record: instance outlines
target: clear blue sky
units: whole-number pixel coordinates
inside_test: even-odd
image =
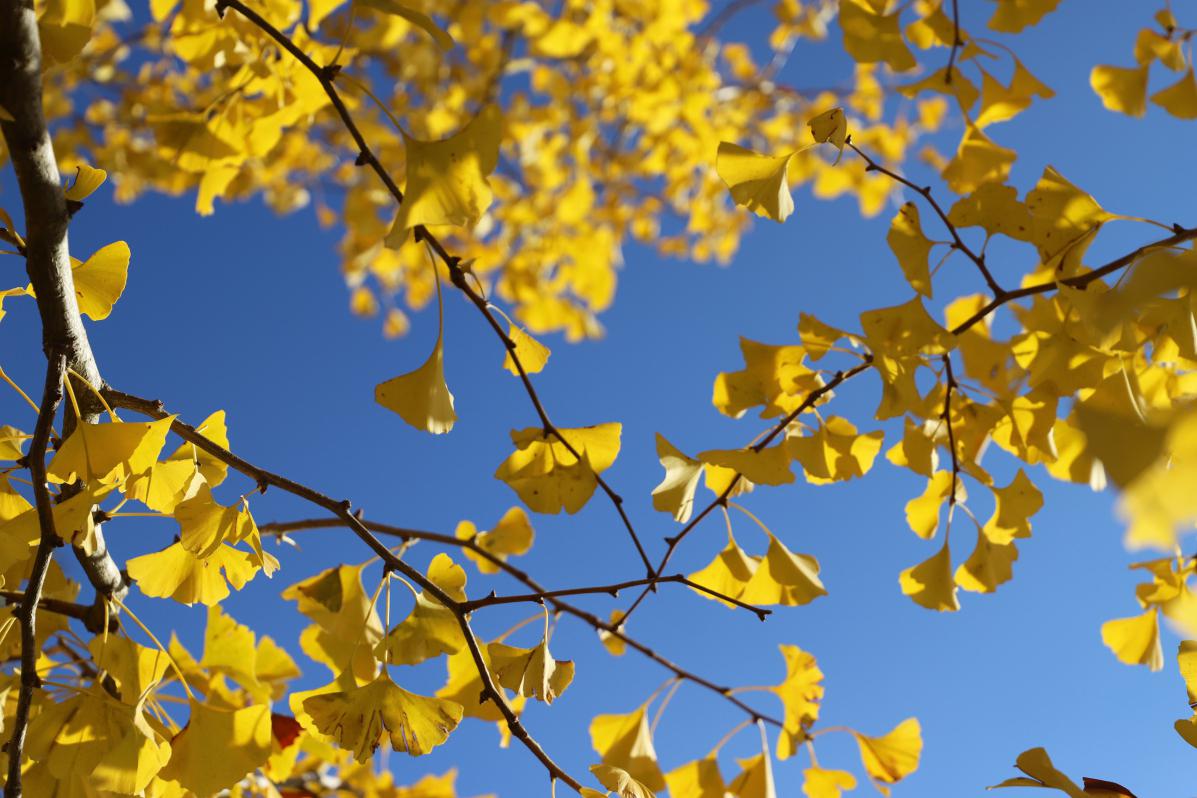
[[[1163,673],[1121,665],[1100,643],[1101,622],[1138,612],[1111,496],[1036,476],[1048,499],[1016,564],[1015,579],[991,597],[962,593],[962,612],[937,615],[899,594],[897,573],[933,553],[904,526],[903,505],[923,488],[919,479],[880,460],[867,479],[837,486],[760,489],[744,501],[794,550],[817,555],[830,595],[806,607],[776,612],[765,625],[680,590],[664,589],[638,614],[629,632],[716,682],[776,684],[785,670],[775,645],[790,642],[814,653],[827,676],[822,722],[880,734],[911,714],[921,718],[926,743],[921,769],[896,791],[901,796],[973,796],[1010,775],[1018,752],[1042,744],[1066,773],[1118,780],[1145,797],[1191,797],[1193,752],[1170,728],[1187,710],[1169,634]],[[384,342],[375,322],[351,317],[337,265],[336,232],[319,230],[310,210],[279,219],[257,202],[220,207],[208,220],[192,213],[193,198],[150,197],[120,208],[103,191],[72,224],[71,239],[78,255],[123,237],[134,252],[128,288],[109,320],[89,326],[103,375],[119,389],[155,397],[193,423],[219,407],[228,410],[232,445],[241,456],[361,506],[372,519],[449,532],[464,517],[488,527],[517,499],[492,473],[510,450],[508,430],[535,424],[519,383],[499,367],[503,353],[472,307],[450,292],[446,304],[446,368],[461,420],[450,435],[419,434],[372,402],[373,385],[421,362],[435,334],[435,309],[416,316],[408,338]],[[796,214],[783,226],[760,222],[729,269],[665,260],[630,246],[604,340],[571,345],[549,336],[555,354],[537,383],[553,418],[562,426],[623,421],[623,451],[609,475],[656,558],[674,523],[651,509],[649,493],[661,474],[652,446],[657,431],[685,450],[738,446],[762,429],[758,422],[723,419],[709,404],[715,372],[739,368],[738,336],[793,343],[800,310],[851,327],[862,310],[907,300],[909,292],[883,238],[892,212],[862,223],[852,201],[822,202],[799,190]],[[1022,60],[1059,95],[992,131],[999,143],[1019,150],[1012,182],[1025,190],[1050,163],[1112,210],[1193,225],[1192,187],[1197,168],[1194,128],[1153,108],[1144,122],[1106,113],[1087,84],[1093,63],[1130,64],[1134,31],[1148,24],[1153,4],[1073,1],[1013,42]],[[590,629],[565,619],[554,636],[554,654],[579,661],[576,682],[550,711],[536,705],[525,714],[530,731],[573,773],[593,763],[586,726],[595,713],[631,711],[669,675],[633,653],[610,660]],[[533,517],[538,545],[523,564],[551,587],[603,583],[643,574],[610,505],[598,495],[577,517]],[[277,596],[281,588],[339,562],[365,560],[368,552],[347,532],[305,533],[301,551],[277,550],[283,566],[272,583],[260,577],[225,604],[231,615],[284,643],[303,663],[302,689],[329,681],[326,669],[302,659],[295,639],[306,621]],[[389,757],[401,783],[460,761],[461,794],[544,795],[545,772],[518,743],[499,751],[493,725],[467,720],[445,747],[426,758]],[[656,744],[666,770],[703,754],[741,717],[712,694],[684,685],[661,723]],[[0,361],[25,387],[39,386],[43,365],[33,304],[9,300],[0,330]],[[199,653],[204,611],[134,595],[130,603],[164,638],[172,627]],[[176,531],[171,521],[129,521],[108,525],[109,542],[120,560],[163,547]],[[721,521],[702,525],[674,562],[687,571],[704,565],[725,542]],[[846,387],[833,407],[867,428],[879,385],[871,376]],[[313,510],[272,491],[252,504],[259,522],[314,516]],[[819,740],[821,762],[860,771],[854,744],[844,735]],[[828,83],[822,62],[800,50],[786,73],[796,85]],[[1099,239],[1091,258],[1119,253],[1152,233],[1129,228]],[[485,635],[497,633],[531,612],[526,608],[487,610],[476,621]],[[444,676],[439,666],[399,674],[411,689],[435,690]],[[801,758],[776,768],[780,796],[797,796]],[[28,411],[0,393],[0,421],[33,427]],[[962,2],[966,25],[979,30],[993,4]],[[758,746],[750,730],[723,749],[728,755],[751,756]],[[767,36],[761,16],[729,29],[744,38]],[[1013,283],[1023,260],[995,265],[999,278]],[[0,202],[12,211],[19,204],[7,173]],[[20,281],[18,261],[9,258],[0,288]],[[582,602],[605,614],[630,598]],[[435,551],[421,544],[411,556],[422,567]],[[745,521],[736,521],[742,539],[760,545]],[[504,592],[518,587],[501,579],[486,584]],[[1194,17],[1193,3],[1179,3],[1178,15]],[[225,499],[247,488],[231,480]]]

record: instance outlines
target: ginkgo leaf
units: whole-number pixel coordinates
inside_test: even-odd
[[[550,350],[535,338],[518,326],[511,324],[508,331],[508,337],[515,346],[515,353],[527,374],[536,374],[543,370],[551,354]],[[503,366],[511,374],[518,376],[519,372],[515,364],[511,351],[507,351]]]
[[[800,313],[799,319],[798,330],[805,353],[809,355],[812,361],[819,361],[840,340],[846,337],[846,333],[823,322],[808,313]]]
[[[172,514],[176,506],[185,499],[192,497],[202,484],[214,488],[226,478],[228,465],[191,442],[184,442],[169,456],[154,464],[147,470],[130,478],[125,487],[125,496],[141,501],[152,510]],[[225,449],[229,447],[224,411],[216,411],[195,428],[207,439]]]
[[[384,672],[365,686],[311,696],[302,703],[318,729],[333,738],[337,744],[353,753],[358,762],[366,762],[381,743],[384,736],[388,736],[394,750],[414,756],[423,755],[445,742],[462,718],[462,705],[446,700],[414,694],[402,689]]]
[[[251,515],[244,506],[226,507],[217,503],[207,485],[201,485],[193,496],[177,504],[173,514],[180,527],[180,544],[198,558],[208,557],[223,544],[234,544],[259,533]]]
[[[455,653],[465,647],[465,639],[456,615],[445,605],[424,591],[416,596],[413,610],[400,624],[390,631],[378,647],[377,654],[391,664],[416,664],[437,656]],[[428,578],[455,600],[464,600],[465,572],[444,553],[439,553],[429,565]]]
[[[1043,495],[1020,468],[1009,485],[1003,488],[994,488],[995,508],[993,514],[984,527],[984,531],[989,540],[996,544],[1008,544],[1015,538],[1029,537],[1031,533],[1030,516],[1038,512],[1043,506]]]
[[[1151,101],[1163,108],[1173,116],[1182,119],[1192,119],[1197,118],[1197,80],[1194,75],[1194,70],[1191,65],[1182,78],[1174,84],[1158,92],[1151,96]]]
[[[847,771],[812,767],[803,770],[803,793],[809,798],[840,798],[842,792],[853,790],[857,784],[855,776]]]
[[[936,554],[919,564],[902,571],[899,579],[902,592],[921,606],[938,611],[959,611],[959,604],[956,593],[957,586],[953,578],[950,550],[947,539]]]
[[[398,0],[361,0],[362,4],[389,14],[401,17],[428,34],[442,50],[447,51],[451,50],[455,44],[451,36],[427,15]]]
[[[950,343],[950,335],[929,315],[920,297],[916,296],[909,301],[899,305],[866,311],[860,315],[860,323],[870,349],[896,357],[910,357],[920,354],[941,354],[946,351]]]
[[[614,791],[614,794],[620,798],[656,798],[653,790],[637,780],[625,770],[614,766],[604,764],[592,765],[590,770],[604,787]]]
[[[396,413],[412,427],[435,434],[450,432],[457,418],[454,407],[454,398],[447,385],[444,372],[443,333],[439,332],[432,352],[424,363],[414,371],[401,375],[379,384],[375,387],[375,399],[377,403]]]
[[[104,183],[107,177],[107,173],[104,169],[95,168],[85,163],[77,165],[75,178],[71,186],[64,191],[65,200],[80,202],[88,197]]]
[[[622,656],[627,651],[627,644],[626,640],[608,629],[604,628],[598,631],[599,638],[605,649],[613,656]],[[617,631],[621,631],[619,624],[626,613],[619,610],[613,610],[610,615],[608,623]]]
[[[907,418],[904,427],[903,439],[886,452],[886,457],[894,465],[908,468],[918,474],[931,478],[938,466],[938,455],[935,442],[923,429],[922,425],[914,424]]]
[[[884,62],[897,72],[907,71],[917,67],[917,62],[902,38],[899,19],[900,10],[887,15],[875,7],[871,7],[863,0],[841,0],[839,20],[845,49],[858,63],[869,63]]]
[[[89,555],[96,551],[95,523],[94,511],[97,504],[114,489],[112,485],[93,484],[64,501],[54,504],[53,511],[56,533],[63,542],[76,546]],[[0,552],[6,551],[16,559],[22,559],[40,539],[41,529],[39,517],[35,508],[25,502],[26,509],[19,515],[0,525]]]
[[[581,461],[554,435],[536,427],[510,432],[516,451],[503,462],[495,473],[495,477],[507,483],[520,497],[529,508],[537,512],[555,514],[564,510],[571,514],[578,512],[587,502],[597,486],[596,476],[611,466],[619,452],[622,424],[606,423],[590,427],[559,429],[560,433],[581,457]]]
[[[665,779],[670,796],[686,796],[686,798],[725,798],[727,788],[719,768],[717,757],[713,753],[701,759],[691,761],[665,774]]]
[[[847,132],[846,117],[842,108],[836,107],[822,113],[810,119],[808,125],[815,141],[819,143],[832,143],[837,149],[837,158],[833,165],[839,163],[846,142]]]
[[[287,681],[299,676],[300,672],[293,659],[269,637],[264,636],[258,642],[253,631],[224,613],[219,606],[211,606],[208,610],[204,641],[204,653],[198,665],[211,673],[225,673],[251,693],[256,700],[263,702],[280,699],[285,691]]]
[[[778,737],[776,753],[779,760],[784,760],[798,753],[802,743],[808,739],[808,728],[819,716],[820,705],[824,692],[822,684],[823,674],[819,668],[813,655],[793,645],[779,645],[780,650],[786,662],[786,676],[782,683],[770,688],[781,700],[784,708],[784,723],[782,732]]]
[[[785,445],[788,455],[802,465],[807,481],[813,484],[824,484],[861,477],[868,473],[883,443],[883,432],[879,430],[870,433],[858,434],[856,427],[844,417],[830,416],[810,436],[786,436]]]
[[[514,506],[505,513],[492,529],[479,532],[471,521],[462,521],[456,526],[455,535],[460,540],[471,540],[479,547],[498,559],[505,561],[508,556],[518,556],[524,554],[531,549],[534,539],[534,532],[526,512],[520,507]],[[498,573],[501,569],[490,560],[467,548],[462,548],[466,557],[473,561],[481,573],[488,574]]]
[[[655,487],[652,493],[653,506],[656,510],[671,513],[676,521],[683,523],[687,522],[692,514],[694,495],[703,470],[701,461],[690,458],[675,447],[658,433],[656,437],[656,449],[658,458],[666,473],[661,483]]]
[[[982,128],[995,123],[1009,120],[1031,105],[1033,98],[1037,96],[1046,99],[1054,98],[1054,91],[1033,76],[1019,60],[1015,58],[1015,67],[1009,86],[1004,86],[986,71],[982,71],[983,81],[982,85],[981,106],[974,124]]]
[[[88,646],[96,665],[114,679],[119,691],[119,700],[134,707],[164,677],[170,666],[170,659],[161,649],[142,646],[124,636],[110,636],[105,640],[103,636],[93,637]]]
[[[910,529],[923,539],[932,539],[938,530],[941,508],[952,492],[953,482],[956,482],[957,500],[963,500],[963,482],[953,479],[951,471],[943,470],[934,472],[923,494],[906,504],[906,518]]]
[[[32,435],[24,433],[11,426],[3,425],[0,429],[0,460],[17,460],[23,457],[23,442],[30,439]]]
[[[211,706],[191,699],[188,725],[171,743],[172,755],[163,775],[199,796],[212,796],[232,786],[265,763],[271,753],[271,718],[269,706],[254,705],[238,709]]]
[[[794,153],[777,156],[762,155],[729,142],[720,142],[716,162],[716,172],[728,187],[735,203],[744,206],[758,215],[779,222],[784,222],[795,210],[787,179],[788,166]]]
[[[504,716],[494,701],[489,700],[483,701],[484,687],[471,651],[464,649],[458,653],[446,656],[447,679],[445,684],[435,693],[436,697],[461,705],[464,717],[472,717],[487,721],[504,721]],[[483,645],[480,649],[483,660],[490,671],[490,659],[489,646]]]
[[[815,558],[809,555],[793,553],[776,538],[770,534],[770,544],[765,556],[750,578],[742,593],[736,597],[749,604],[797,606],[804,605],[828,593],[819,578],[820,566]]]
[[[757,484],[778,485],[792,483],[795,479],[785,447],[778,445],[757,450],[752,448],[729,450],[710,450],[698,453],[698,459],[705,463],[731,469]]]
[[[956,583],[960,588],[974,592],[990,593],[1013,577],[1012,565],[1018,557],[1017,547],[1011,542],[1005,543],[995,543],[993,539],[982,530],[978,529],[977,544],[967,560],[956,569],[954,578]]]
[[[91,786],[98,790],[124,795],[139,795],[165,767],[172,756],[172,746],[147,720],[144,710],[144,701],[137,701],[131,708],[128,718],[129,724],[122,737],[110,742],[111,747],[93,769],[88,780]]]
[[[551,704],[566,688],[572,681],[574,673],[574,662],[555,660],[549,651],[547,637],[533,648],[525,649],[492,642],[488,647],[492,669],[500,685],[520,695],[532,698]]]
[[[931,278],[929,268],[929,257],[933,244],[922,232],[918,209],[914,203],[908,201],[899,210],[892,222],[887,238],[887,242],[894,253],[907,280],[916,291],[926,297],[932,297]]]
[[[823,386],[823,380],[819,373],[805,364],[806,350],[801,346],[772,346],[741,337],[740,346],[745,365],[742,371],[720,373],[714,382],[712,402],[721,413],[738,419],[748,408],[763,404],[762,419],[788,414],[801,404],[809,392]]]
[[[47,466],[49,481],[59,484],[82,480],[88,483],[99,482],[115,483],[146,470],[157,460],[175,416],[169,416],[160,420],[151,422],[137,422],[79,423],[63,443]]]
[[[286,588],[281,594],[282,599],[297,601],[299,611],[315,622],[300,635],[300,644],[305,654],[338,673],[349,671],[361,682],[375,678],[376,664],[373,649],[383,637],[384,631],[381,621],[362,585],[361,574],[364,566],[339,565]]]
[[[1159,607],[1151,607],[1141,615],[1107,621],[1101,627],[1102,641],[1115,655],[1121,662],[1131,665],[1145,665],[1152,671],[1157,671],[1163,668],[1163,654],[1160,640],[1158,616]]]
[[[485,178],[496,168],[503,126],[502,114],[496,105],[487,105],[458,133],[442,141],[422,142],[404,134],[407,156],[407,181],[404,198],[394,223],[386,238],[386,246],[398,248],[406,239],[408,230],[421,225],[430,226],[451,225],[472,228],[491,204],[493,194]]]
[[[983,227],[989,235],[1002,234],[1020,241],[1031,241],[1031,217],[1028,209],[1018,198],[1018,192],[1015,188],[997,183],[984,183],[971,193],[963,197],[953,205],[948,214],[949,221],[958,227]]]
[[[1075,413],[1079,428],[1085,434],[1087,451],[1101,462],[1108,477],[1120,487],[1127,487],[1162,455],[1167,429],[1148,417],[1140,393],[1127,375],[1119,371],[1103,380],[1088,397],[1076,405]]]
[[[894,784],[918,769],[923,743],[921,735],[921,726],[917,718],[908,718],[882,737],[871,737],[858,733],[853,733],[859,748],[863,766],[870,777],[885,784]]]
[[[259,570],[253,554],[222,545],[206,558],[197,558],[176,542],[162,551],[129,559],[125,567],[144,595],[161,598],[172,598],[188,606],[198,601],[208,606],[216,605],[229,595],[229,584],[239,591]]]
[[[96,321],[106,319],[125,288],[131,255],[128,244],[123,241],[117,241],[98,250],[80,264],[73,264],[73,277],[77,299],[81,313]]]
[[[593,747],[600,754],[603,764],[619,768],[652,791],[663,791],[666,786],[664,776],[659,765],[646,713],[646,706],[642,706],[636,710],[625,715],[607,714],[596,716],[590,724],[589,730]]]
[[[1059,4],[1061,0],[1003,0],[995,4],[995,10],[988,23],[988,27],[993,30],[1006,33],[1018,33],[1026,27],[1037,25],[1045,15],[1053,11]]]
[[[1146,110],[1148,79],[1148,66],[1125,68],[1107,65],[1100,65],[1093,67],[1090,76],[1090,86],[1097,93],[1106,109],[1135,117],[1142,116]]]
[[[706,567],[689,575],[689,580],[722,595],[737,598],[742,594],[759,566],[760,559],[746,554],[728,531],[728,544]],[[720,598],[704,591],[695,591],[707,598],[717,600],[729,607],[735,606]]]
[[[1093,238],[1088,233],[1115,217],[1106,211],[1088,194],[1066,179],[1054,167],[1047,166],[1034,189],[1027,193],[1025,203],[1032,216],[1032,239],[1040,251],[1044,264],[1060,271],[1073,272]]]
[[[942,175],[951,190],[960,195],[968,194],[988,182],[1001,183],[1005,181],[1016,158],[1016,151],[999,146],[990,139],[976,125],[969,125],[953,158],[944,169]]]
[[[1087,798],[1086,792],[1081,790],[1074,782],[1055,768],[1044,748],[1035,748],[1023,752],[1017,758],[1015,766],[1030,778],[1016,777],[993,786],[993,788],[1012,787],[1042,787],[1056,789],[1065,793],[1071,798]]]
[[[737,759],[737,763],[742,770],[728,786],[728,794],[743,798],[778,798],[772,768],[772,762],[767,752],[748,759]]]

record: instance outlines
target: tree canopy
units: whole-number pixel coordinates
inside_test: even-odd
[[[9,175],[0,202],[0,336],[0,414],[0,732],[6,797],[453,798],[459,776],[503,796],[532,771],[549,793],[686,798],[835,798],[858,789],[900,794],[935,744],[918,715],[936,697],[915,691],[835,703],[836,647],[871,637],[881,615],[864,603],[826,606],[882,573],[889,600],[935,620],[982,610],[978,594],[1009,593],[1054,507],[1100,502],[1057,482],[1112,494],[1136,583],[1130,590],[1078,554],[1069,576],[1034,573],[1060,614],[1083,614],[1068,579],[1086,579],[1124,610],[1090,631],[1109,659],[1171,678],[1173,745],[1197,747],[1197,558],[1184,553],[1196,518],[1197,221],[1188,208],[1135,208],[1151,181],[1100,198],[1055,164],[1086,130],[1026,127],[1068,87],[1042,80],[1049,59],[1077,59],[1069,40],[1046,56],[1035,30],[1082,8],[1055,0],[780,0],[600,0],[461,2],[434,0],[152,0],[147,8],[113,0],[0,0],[0,120]],[[1089,97],[1124,124],[1108,158],[1131,146],[1186,150],[1160,126],[1197,118],[1190,8],[1143,7],[1122,51],[1082,65]],[[1099,779],[1056,769],[1040,728],[995,742],[963,706],[949,735],[1008,747],[1014,770],[979,773],[964,787],[1047,787],[1071,796],[1133,795],[1114,761],[1083,763]],[[138,260],[138,229],[254,215],[188,245],[227,263],[184,275]],[[206,359],[269,374],[270,391],[248,391],[236,371],[204,373],[167,327],[230,345]],[[779,293],[756,268],[761,255],[837,291],[836,308]],[[646,310],[642,329],[597,375],[563,366],[619,339],[617,301]],[[726,265],[726,308],[674,298],[706,263]],[[277,256],[295,219],[338,238],[337,250]],[[371,325],[319,352],[326,304],[343,317],[343,300]],[[819,257],[789,230],[822,205],[836,210]],[[785,307],[787,335],[763,341],[743,334],[757,305]],[[245,290],[247,307],[287,306],[288,326],[232,313],[222,296]],[[239,420],[294,412],[305,425],[239,438]],[[699,328],[739,359],[671,353]],[[639,260],[678,261],[650,292],[635,293]],[[876,557],[877,539],[901,528],[913,560]],[[349,415],[378,411],[367,433],[314,398],[342,394]],[[504,440],[498,458],[469,450],[481,429]],[[520,749],[501,768],[481,763],[478,746]],[[859,567],[825,569],[833,534]],[[683,423],[681,409],[710,399],[710,421]],[[761,621],[763,648],[727,630]],[[310,451],[339,430],[357,430],[332,453]],[[105,333],[150,306],[160,320]],[[1025,645],[1008,624],[993,623],[1005,649]],[[875,510],[892,529],[866,529],[856,520]],[[1182,183],[1180,151],[1160,179]],[[439,763],[437,770],[407,768],[408,755]],[[815,504],[834,496],[833,529]],[[339,260],[341,291],[321,282]],[[819,624],[822,650],[803,640]]]

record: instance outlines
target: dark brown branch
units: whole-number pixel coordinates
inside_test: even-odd
[[[1030,296],[1051,292],[1061,286],[1084,288],[1091,283],[1131,264],[1150,251],[1174,247],[1197,238],[1197,227],[1189,228],[1173,225],[1174,235],[1142,246],[1087,273],[1056,281],[1046,282],[1009,291],[997,296],[974,314],[951,330],[952,335],[958,335],[969,329],[993,313],[996,309],[1009,302]]]
[[[468,612],[490,606],[518,603],[544,603],[546,599],[561,597],[584,595],[606,594],[616,598],[621,590],[653,583],[657,584],[672,583],[684,585],[754,613],[763,622],[772,611],[743,602],[720,592],[693,582],[680,573],[672,576],[631,580],[613,584],[543,591],[526,594],[502,596],[492,593],[488,596],[462,603],[462,608]]]
[[[38,601],[38,609],[84,622],[90,622],[93,610],[93,605],[82,604],[59,599],[43,597]],[[8,605],[21,605],[24,600],[24,594],[18,591],[0,590],[0,598],[4,598]],[[119,627],[119,617],[113,614],[109,620],[109,632],[116,631]]]
[[[828,383],[810,392],[798,406],[773,426],[768,433],[749,448],[756,452],[762,451],[800,415],[845,382],[867,370],[872,362],[871,356],[867,356],[863,362],[846,371],[837,372]],[[720,495],[708,504],[685,525],[677,535],[667,538],[667,549],[656,569],[656,573],[662,573],[679,544],[717,507],[725,504],[741,480],[743,475],[737,473]],[[649,586],[637,597],[624,616],[625,620],[642,603],[649,593],[655,591],[655,582],[662,581],[658,579],[650,582]]]
[[[40,41],[34,7],[19,0],[0,0],[0,103],[11,115],[13,120],[0,123],[21,194],[26,224],[25,262],[29,280],[36,293],[43,331],[43,348],[47,355],[62,353],[69,367],[92,387],[85,387],[76,378],[76,395],[85,422],[94,420],[102,408],[91,390],[101,387],[101,377],[81,320],[69,257],[67,233],[70,217],[42,105]],[[95,614],[88,628],[101,626],[104,596],[123,595],[125,584],[122,574],[106,548],[101,527],[95,527],[96,546],[90,554],[77,547],[74,552],[96,592]],[[72,413],[65,413],[63,424],[63,435],[68,435],[77,421]],[[67,498],[78,489],[68,487],[61,498]]]
[[[335,82],[339,67],[318,65],[285,34],[239,0],[217,0],[216,9],[222,16],[226,9],[233,9],[269,36],[317,78],[345,128],[358,148],[357,164],[371,167],[397,203],[402,203],[404,195],[368,144],[338,92]],[[521,382],[547,435],[557,438],[577,460],[584,461],[583,457],[550,420],[541,400],[516,350],[516,344],[506,333],[491,310],[487,301],[470,283],[458,257],[451,254],[440,240],[425,227],[417,226],[414,230],[415,242],[425,241],[446,266],[452,282],[479,311],[507,351],[516,367]],[[651,563],[623,506],[623,498],[595,471],[597,484],[614,506],[650,577],[654,574]]]
[[[949,501],[949,507],[953,507],[957,502],[957,493],[960,471],[960,467],[955,435],[951,418],[953,393],[958,389],[958,384],[955,378],[951,361],[950,354],[943,354],[942,359],[945,372],[945,397],[941,418],[946,428],[951,461],[951,479]]]
[[[984,255],[975,253],[963,240],[956,227],[949,219],[947,214],[933,196],[931,186],[919,186],[905,177],[881,165],[852,142],[850,135],[845,143],[866,162],[866,171],[876,171],[913,190],[924,198],[940,219],[953,239],[951,243],[952,248],[962,252],[974,263],[992,293],[998,298],[1005,296],[1006,292],[995,279],[986,264]]]
[[[560,779],[580,793],[582,785],[557,764],[529,734],[494,683],[480,646],[461,605],[427,577],[394,554],[368,529],[354,512],[350,501],[334,499],[311,488],[252,464],[205,437],[193,427],[176,419],[170,425],[174,433],[254,480],[261,490],[274,486],[326,510],[351,529],[379,558],[387,569],[401,573],[453,613],[460,627],[482,683],[484,699],[493,701],[503,716],[513,736],[520,740],[545,767],[553,779]],[[168,417],[162,402],[137,397],[110,389],[105,389],[104,396],[113,406],[128,409],[158,419]]]
[[[945,71],[945,84],[951,84],[955,65],[959,49],[963,44],[960,33],[958,0],[952,0],[953,41],[948,62]]]
[[[779,728],[784,724],[778,719],[761,713],[735,696],[729,687],[719,685],[672,662],[641,642],[622,631],[623,618],[617,622],[609,622],[556,596],[548,596],[546,600],[556,610],[570,615],[586,623],[596,630],[613,635],[630,647],[669,670],[677,677],[719,694],[732,704],[753,718],[759,718]],[[539,583],[523,570],[478,545],[475,541],[444,534],[400,527],[362,519],[362,523],[375,533],[395,537],[401,540],[422,540],[469,550],[519,581],[532,590],[543,594],[547,592]],[[267,523],[259,527],[261,531],[281,534],[294,531],[332,528],[344,525],[336,519],[307,519],[296,521]]]
[[[52,350],[49,355],[43,395],[29,452],[26,457],[33,480],[36,508],[40,529],[40,538],[20,607],[16,612],[21,628],[21,676],[12,734],[7,745],[9,768],[4,798],[22,798],[23,750],[34,692],[41,684],[36,672],[37,657],[36,624],[41,594],[54,551],[61,543],[55,528],[52,499],[47,486],[45,459],[54,418],[62,396],[67,364],[66,356]]]

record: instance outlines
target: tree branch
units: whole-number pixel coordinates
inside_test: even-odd
[[[57,352],[66,356],[66,365],[90,385],[76,391],[84,421],[94,421],[102,408],[92,391],[103,384],[80,316],[70,261],[67,234],[70,217],[61,184],[61,179],[43,112],[41,81],[41,50],[34,5],[17,0],[0,0],[0,103],[13,118],[0,124],[22,197],[26,229],[25,263],[29,279],[35,292],[43,331],[43,348],[48,358]],[[108,551],[100,525],[95,526],[96,547],[91,555],[76,547],[75,554],[97,594],[95,608],[87,627],[94,631],[102,627],[104,596],[121,596],[126,589],[124,578]],[[68,435],[76,422],[73,413],[64,413],[63,436]],[[78,490],[68,486],[61,498],[66,499]]]
[[[89,621],[92,616],[93,605],[88,605],[52,598],[42,597],[38,603],[38,609],[85,622]],[[0,598],[5,599],[7,605],[22,605],[25,599],[24,592],[0,590]],[[117,616],[113,615],[110,619],[109,626],[109,632],[116,631],[119,627],[119,621]]]
[[[733,695],[729,687],[719,685],[676,664],[623,631],[622,626],[626,618],[613,622],[609,622],[558,597],[550,595],[545,600],[556,610],[570,615],[586,623],[596,630],[612,635],[643,655],[669,670],[676,676],[718,694],[753,718],[760,718],[779,729],[783,726],[781,720],[762,713]],[[469,550],[519,581],[532,590],[541,593],[547,592],[539,583],[523,570],[483,548],[474,541],[440,533],[417,530],[361,519],[362,523],[375,533],[399,538],[403,541],[422,540]],[[312,529],[323,529],[344,526],[338,519],[307,519],[295,521],[266,523],[258,528],[263,532],[282,533]]]
[[[291,55],[319,81],[341,121],[358,149],[357,165],[368,165],[380,179],[397,204],[402,203],[404,195],[372,150],[350,114],[335,85],[335,79],[341,68],[336,65],[319,66],[285,34],[240,0],[216,0],[216,11],[222,15],[231,8],[269,36]],[[518,375],[545,432],[560,441],[577,460],[585,462],[583,456],[563,435],[550,419],[524,365],[520,360],[515,342],[509,337],[491,311],[487,300],[469,282],[461,266],[461,259],[451,254],[440,240],[424,226],[414,228],[415,242],[425,241],[446,266],[452,282],[477,309],[502,343],[517,369]],[[614,506],[649,576],[655,573],[632,523],[623,506],[623,499],[600,474],[592,471],[598,485]]]
[[[52,350],[49,356],[42,400],[27,459],[32,476],[36,507],[40,528],[40,539],[20,607],[16,613],[21,625],[21,676],[12,734],[7,746],[9,769],[4,798],[21,798],[23,751],[34,690],[41,685],[36,670],[37,656],[36,623],[41,594],[54,551],[61,543],[55,528],[52,499],[47,486],[45,459],[54,418],[61,400],[66,369],[66,356]]]

